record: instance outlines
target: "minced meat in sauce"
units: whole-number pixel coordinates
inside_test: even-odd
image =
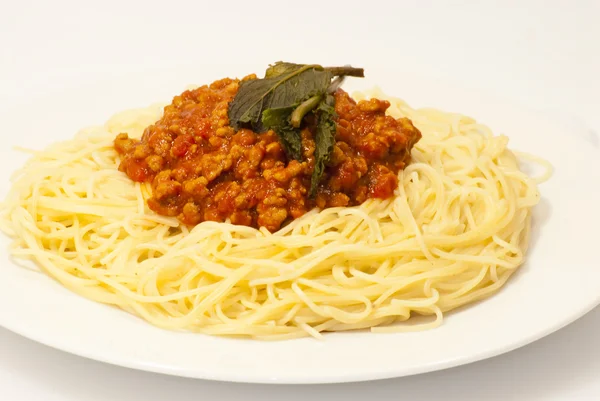
[[[273,233],[285,223],[301,216],[315,206],[321,208],[359,205],[369,198],[389,198],[398,185],[397,174],[409,160],[411,148],[422,136],[407,117],[398,119],[384,115],[390,105],[388,101],[373,99],[356,102],[343,90],[338,89],[335,94],[335,109],[337,116],[336,143],[329,163],[314,199],[309,198],[308,193],[314,162],[315,145],[313,139],[314,124],[307,123],[302,131],[303,161],[288,160],[274,131],[258,134],[248,129],[235,130],[229,126],[228,105],[237,93],[240,81],[235,79],[222,79],[210,85],[187,91],[174,98],[172,103],[165,107],[163,117],[145,130],[141,140],[129,138],[127,134],[119,134],[114,141],[115,148],[122,158],[119,168],[133,180],[152,183],[152,195],[147,201],[149,208],[159,214],[176,217],[185,224],[194,225],[204,221],[224,221],[228,219],[234,224],[266,228]]]

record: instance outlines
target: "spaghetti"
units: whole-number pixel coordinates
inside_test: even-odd
[[[521,171],[515,154],[508,150],[506,136],[494,136],[488,128],[465,116],[431,109],[413,109],[399,99],[387,98],[391,103],[388,113],[397,118],[408,117],[424,136],[412,149],[412,163],[399,173],[399,184],[393,197],[385,200],[369,199],[360,206],[314,209],[275,232],[227,223],[205,222],[189,228],[174,218],[157,215],[148,209],[145,200],[151,195],[149,184],[135,183],[118,170],[120,159],[113,147],[114,136],[124,131],[134,138],[162,115],[160,105],[118,113],[103,126],[83,130],[73,139],[37,152],[14,177],[13,187],[2,208],[1,229],[15,239],[10,250],[15,257],[34,260],[42,269],[69,289],[94,301],[115,305],[162,328],[191,330],[214,335],[245,336],[262,339],[287,339],[311,335],[319,338],[323,332],[368,328],[376,332],[415,330],[441,325],[444,312],[483,298],[497,291],[524,261],[531,221],[531,208],[540,200],[536,181]],[[402,324],[414,315],[431,315],[436,319],[421,325]],[[368,95],[386,99],[380,91]]]

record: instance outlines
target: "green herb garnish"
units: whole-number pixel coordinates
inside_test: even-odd
[[[302,157],[301,135],[299,129],[291,124],[291,116],[296,108],[296,105],[288,107],[274,108],[264,110],[261,121],[264,128],[274,130],[278,135],[280,142],[289,158],[301,161]]]
[[[315,165],[311,180],[310,197],[314,196],[333,148],[335,133],[335,123],[334,98],[330,94],[333,78],[347,76],[364,77],[364,69],[349,67],[331,67],[325,68],[319,65],[306,65],[283,62],[278,62],[266,69],[265,78],[243,81],[240,85],[238,92],[229,106],[228,113],[231,126],[236,129],[248,127],[259,133],[272,129],[276,132],[289,159],[302,160],[302,147],[300,130],[304,117],[311,112],[315,115],[317,123],[315,138]]]
[[[317,186],[320,181],[325,169],[326,164],[330,161],[330,157],[334,147],[336,128],[335,119],[336,115],[334,107],[335,101],[333,95],[327,95],[325,99],[320,104],[318,108],[319,112],[317,116],[317,127],[315,135],[315,162],[311,180],[311,185],[309,193],[310,198],[316,195]]]

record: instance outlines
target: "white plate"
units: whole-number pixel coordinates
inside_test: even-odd
[[[479,93],[428,80],[406,72],[366,66],[369,79],[348,83],[347,88],[366,88],[378,83],[386,92],[402,97],[414,106],[432,106],[473,116],[499,133],[508,134],[512,148],[540,155],[553,163],[556,170],[551,180],[541,186],[542,203],[534,209],[534,230],[528,261],[499,293],[489,299],[448,315],[443,326],[430,331],[398,334],[375,334],[364,332],[327,334],[324,341],[309,339],[275,342],[217,338],[202,335],[161,330],[119,310],[80,298],[42,274],[18,267],[9,261],[5,246],[9,242],[2,237],[0,276],[0,325],[34,340],[79,355],[132,368],[198,378],[246,382],[309,383],[357,381],[402,376],[446,368],[475,361],[509,351],[547,335],[578,318],[600,303],[600,268],[597,256],[600,218],[600,151],[581,131],[556,124],[539,114],[525,111]],[[2,146],[0,150],[1,195],[8,190],[7,176],[25,159],[10,149],[10,144],[39,148],[53,141],[70,137],[82,126],[102,123],[114,112],[130,107],[144,106],[159,100],[168,100],[190,83],[207,83],[218,77],[265,69],[260,65],[206,66],[168,71],[146,71],[85,86],[73,81],[73,87],[33,100],[24,96],[2,106]]]

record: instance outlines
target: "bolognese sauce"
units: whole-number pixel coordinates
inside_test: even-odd
[[[356,102],[340,88],[335,93],[336,129],[334,149],[314,197],[309,196],[310,181],[314,165],[315,143],[313,139],[314,125],[309,120],[301,130],[303,161],[288,160],[275,132],[256,133],[249,129],[234,130],[229,124],[228,105],[237,93],[240,81],[236,79],[221,79],[209,85],[186,91],[174,98],[171,104],[165,107],[163,117],[154,124],[146,128],[141,139],[129,138],[127,134],[119,134],[114,141],[115,148],[121,156],[120,169],[134,181],[151,183],[152,195],[147,201],[149,208],[158,214],[177,217],[183,224],[194,225],[204,221],[224,221],[228,219],[234,224],[266,228],[272,232],[315,207],[323,208],[359,205],[369,198],[389,198],[398,185],[397,174],[409,161],[411,148],[421,137],[419,130],[406,118],[396,119],[385,114],[390,102],[383,100],[373,99]]]

